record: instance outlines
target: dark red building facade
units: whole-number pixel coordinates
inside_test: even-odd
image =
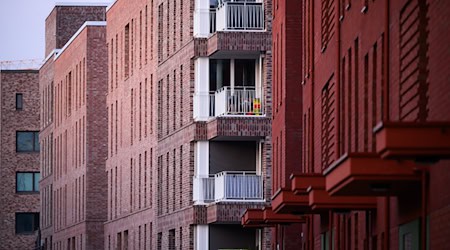
[[[276,226],[276,244],[288,249],[331,249],[449,249],[450,223],[450,196],[445,193],[449,186],[450,115],[446,107],[450,106],[448,16],[450,2],[427,0],[352,0],[293,1],[274,0],[273,9],[273,187],[271,215],[249,210],[243,217],[243,225]],[[296,215],[297,221],[282,220],[281,215]],[[298,245],[292,246],[285,244],[300,241]],[[289,230],[290,227],[302,227],[297,230]]]

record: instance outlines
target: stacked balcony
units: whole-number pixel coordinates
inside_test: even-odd
[[[211,24],[210,25],[212,33],[218,31],[253,31],[264,30],[264,11],[262,2],[250,1],[243,1],[237,0],[235,1],[223,1],[215,8],[210,11],[216,15],[211,15]]]
[[[204,143],[204,146],[199,145],[196,162],[197,172],[194,178],[194,202],[200,204],[209,203],[232,202],[260,202],[264,200],[263,189],[263,179],[258,170],[260,167],[260,151],[257,147],[258,143],[250,141],[244,142],[219,142],[214,142]]]
[[[249,57],[248,59],[206,59],[203,69],[199,68],[203,65],[198,64],[199,72],[199,76],[196,80],[196,92],[194,100],[194,117],[198,120],[207,120],[211,117],[250,117],[248,116],[260,117],[265,116],[265,108],[262,92],[261,60],[258,58],[253,58]],[[206,70],[210,74],[204,74]]]
[[[253,171],[223,171],[205,178],[197,177],[193,180],[199,188],[198,192],[200,196],[197,198],[206,202],[238,201],[260,201],[263,199],[262,178]]]

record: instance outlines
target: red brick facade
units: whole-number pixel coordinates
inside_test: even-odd
[[[449,187],[448,163],[447,156],[422,158],[423,151],[418,151],[401,160],[380,154],[380,131],[385,131],[391,123],[406,124],[426,129],[436,123],[441,138],[447,138],[446,125],[450,120],[446,107],[450,104],[449,85],[448,47],[450,36],[444,31],[448,21],[446,14],[450,9],[448,1],[417,0],[385,1],[351,1],[347,0],[313,1],[280,1],[274,1],[274,27],[273,31],[274,63],[274,122],[272,130],[275,143],[274,148],[274,193],[281,187],[291,191],[291,174],[323,174],[327,190],[336,203],[350,195],[356,205],[361,198],[377,197],[376,208],[363,211],[330,209],[319,214],[309,213],[301,231],[303,249],[343,249],[424,249],[426,245],[431,249],[447,249],[450,226],[448,222],[450,201],[444,191]],[[370,174],[369,165],[358,165],[350,160],[359,158],[368,164],[376,158],[380,168],[397,164],[413,164],[413,173],[405,174],[406,166]],[[347,173],[343,173],[345,166],[355,166]],[[435,140],[435,150],[442,146]],[[409,150],[406,144],[402,154]],[[309,205],[313,204],[309,193]]]
[[[0,220],[2,224],[0,228],[0,236],[1,248],[8,249],[31,249],[35,246],[35,242],[37,238],[37,231],[33,232],[17,232],[17,226],[18,222],[16,216],[19,213],[39,213],[39,191],[35,189],[21,192],[18,188],[18,173],[31,172],[39,173],[39,151],[29,152],[18,152],[17,148],[17,132],[27,131],[39,133],[39,96],[38,87],[39,85],[38,70],[0,70],[0,146],[0,187],[2,191],[0,198]],[[16,94],[22,94],[23,101],[22,109],[16,106]]]
[[[56,5],[46,20],[46,49],[48,56],[40,70],[41,118],[41,128],[40,141],[42,146],[41,169],[42,173],[41,188],[41,243],[47,249],[103,249],[103,223],[106,219],[106,177],[104,170],[107,151],[107,134],[103,129],[106,125],[107,52],[106,47],[106,22],[89,22],[82,26],[87,21],[103,21],[105,17],[105,6],[88,5],[84,6]]]
[[[207,38],[198,38],[193,35],[195,2],[182,0],[172,1],[131,1],[118,0],[107,10],[108,73],[108,159],[106,165],[108,180],[108,219],[105,225],[105,249],[195,249],[195,229],[197,225],[214,225],[212,230],[220,230],[221,224],[231,224],[239,229],[240,214],[248,207],[262,207],[265,202],[253,203],[195,205],[193,200],[196,144],[201,141],[243,140],[262,141],[262,173],[264,180],[264,196],[267,201],[270,197],[270,116],[271,94],[270,9],[270,1],[266,1],[266,31],[253,34],[245,32],[218,32]],[[195,71],[196,58],[230,52],[237,53],[251,53],[264,55],[263,92],[267,113],[266,117],[220,117],[199,122],[194,119]],[[264,231],[264,240],[268,239],[267,234],[269,230]],[[269,243],[265,242],[264,249],[269,248]]]

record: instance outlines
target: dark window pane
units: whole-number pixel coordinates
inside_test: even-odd
[[[39,191],[39,187],[40,173],[34,173],[34,191],[38,192]]]
[[[18,110],[22,110],[23,106],[23,95],[21,94],[16,94],[16,109]]]
[[[34,151],[38,152],[40,151],[39,138],[39,134],[38,132],[34,132]]]
[[[213,91],[218,90],[225,86],[230,86],[230,60],[228,59],[211,59],[210,62],[210,90]]]
[[[20,152],[26,152],[33,151],[34,143],[34,136],[33,132],[17,132],[17,151]]]
[[[16,216],[16,232],[17,234],[24,233],[32,233],[36,230],[38,229],[39,221],[39,214],[37,213],[17,213]]]
[[[16,151],[19,152],[39,152],[39,132],[27,131],[19,131],[17,132],[16,133]]]
[[[33,214],[34,216],[34,220],[33,231],[35,231],[39,229],[40,221],[39,213],[35,213]]]
[[[255,60],[251,59],[239,59],[235,60],[235,86],[255,86]]]
[[[20,192],[29,192],[33,191],[33,173],[17,173],[17,191]]]

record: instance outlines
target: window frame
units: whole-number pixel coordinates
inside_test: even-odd
[[[39,137],[39,131],[22,131],[18,130],[20,131],[16,131],[16,153],[38,153],[40,152]],[[31,150],[19,150],[18,143],[18,137],[20,133],[32,133],[33,135],[33,141],[32,146],[33,144],[33,149]],[[38,147],[36,147],[36,143],[38,143]]]
[[[16,174],[16,189],[15,189],[17,194],[36,194],[40,192],[39,185],[40,177],[40,172],[38,171],[17,171]],[[21,174],[32,174],[32,190],[30,191],[19,191],[18,188],[18,175]],[[35,184],[36,186],[35,180],[36,182],[35,178],[36,174],[39,174],[39,178],[37,182],[38,182],[37,184],[38,190],[35,189]]]
[[[23,93],[16,93],[15,98],[15,109],[18,111],[22,111],[23,109]],[[20,106],[19,103],[19,99],[20,101]]]
[[[16,212],[15,215],[15,235],[32,235],[37,231],[39,230],[40,219],[39,216],[40,216],[39,212]],[[28,215],[30,214],[34,216],[32,222],[33,231],[23,231],[19,232],[18,229],[18,216],[21,215]]]

